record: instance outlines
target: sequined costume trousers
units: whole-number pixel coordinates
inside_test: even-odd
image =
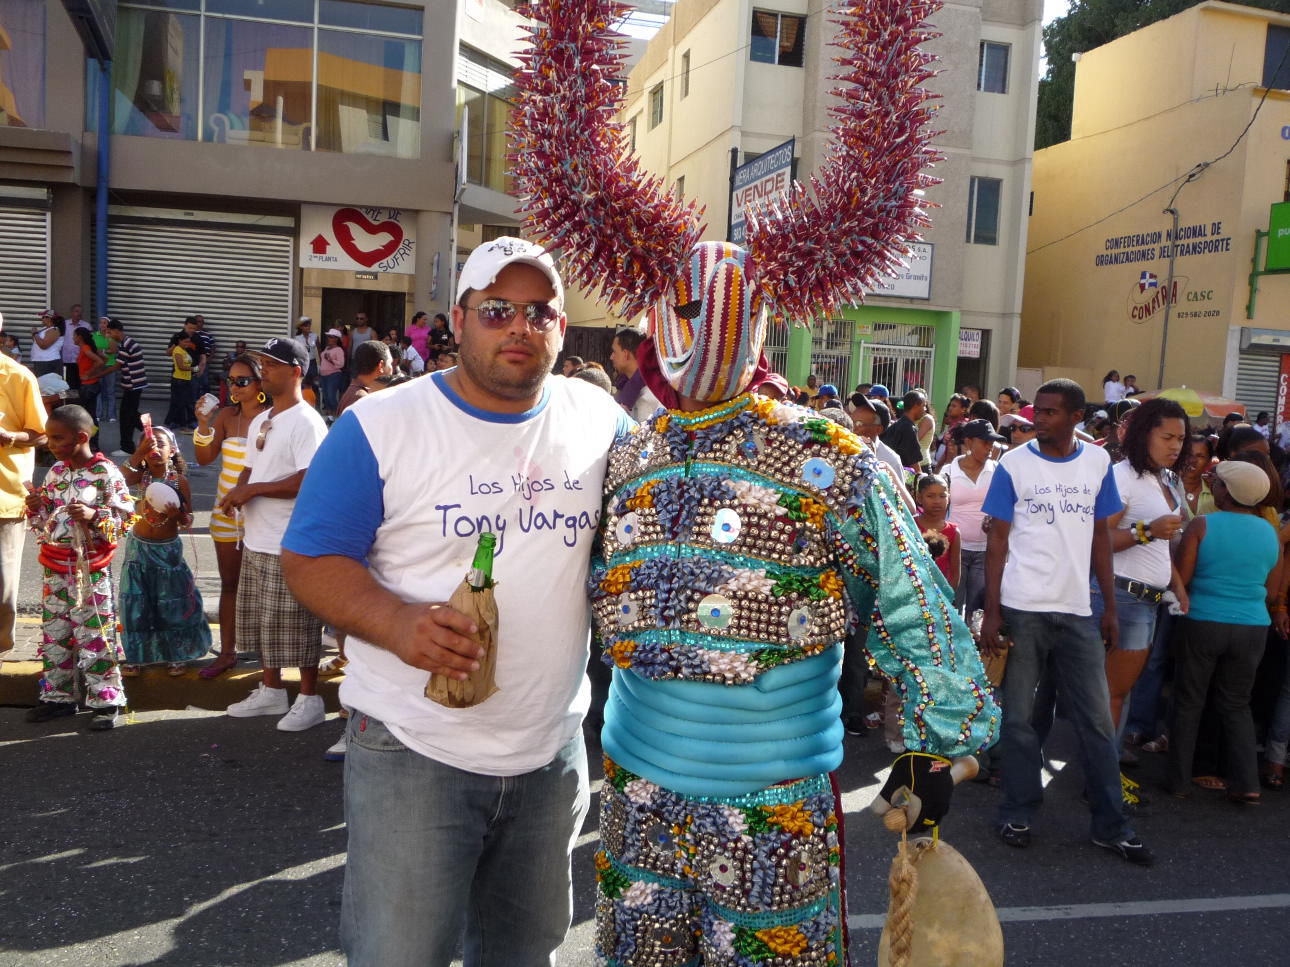
[[[845,965],[844,904],[841,873],[840,808],[828,775],[821,775],[734,797],[685,797],[638,776],[606,758],[600,821],[603,850],[597,854],[597,953],[609,967],[753,967],[760,964],[795,965]]]
[[[123,706],[127,703],[118,665],[123,659],[116,627],[115,596],[109,567],[91,571],[82,592],[82,605],[76,607],[76,577],[45,567],[42,599],[43,615],[43,633],[40,651],[43,667],[39,685],[41,701],[61,703],[75,702],[77,670],[83,675],[85,704],[93,708]]]

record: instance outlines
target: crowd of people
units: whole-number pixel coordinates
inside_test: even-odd
[[[194,514],[179,434],[192,433],[195,462],[220,468],[210,527],[220,575],[218,655],[198,672],[209,680],[236,666],[238,650],[257,652],[264,672],[256,690],[226,710],[233,717],[275,716],[282,731],[312,729],[325,719],[318,686],[326,622],[341,649],[323,673],[347,671],[341,697],[352,718],[328,759],[366,750],[355,772],[372,780],[352,792],[345,942],[361,963],[385,957],[372,932],[390,916],[357,897],[388,871],[388,808],[372,802],[371,783],[399,782],[370,751],[412,750],[419,790],[435,787],[449,810],[441,768],[523,777],[552,803],[585,802],[585,766],[578,723],[588,709],[573,669],[588,560],[514,595],[539,595],[568,621],[549,630],[551,649],[501,672],[510,699],[504,716],[453,717],[421,696],[427,672],[460,677],[477,666],[472,624],[440,605],[457,579],[459,553],[441,540],[494,530],[517,573],[548,573],[602,512],[595,461],[637,426],[659,436],[685,415],[649,366],[653,349],[635,328],[615,333],[608,367],[569,355],[550,378],[558,277],[548,261],[481,250],[467,266],[453,320],[417,313],[405,331],[378,336],[364,316],[315,337],[310,318],[258,349],[236,343],[213,384],[215,344],[196,315],[172,338],[171,406],[163,427],[139,412],[147,378],[140,349],[120,319],[42,316],[29,371],[10,353],[0,355],[4,512],[0,525],[0,650],[12,646],[21,535],[34,530],[44,573],[43,673],[33,723],[73,715],[83,700],[95,732],[115,727],[132,677],[151,664],[182,674],[213,647],[203,603],[179,540]],[[1140,866],[1154,858],[1132,827],[1150,800],[1130,774],[1143,752],[1167,756],[1167,791],[1182,798],[1212,789],[1247,807],[1282,786],[1290,731],[1285,555],[1290,526],[1281,522],[1290,460],[1263,420],[1196,429],[1180,405],[1165,399],[1086,401],[1082,387],[1065,379],[1043,384],[1030,402],[1010,386],[990,400],[964,385],[937,420],[926,391],[860,383],[848,397],[812,376],[800,389],[762,368],[749,384],[749,405],[814,428],[846,453],[868,451],[894,502],[883,509],[926,543],[926,566],[886,578],[893,588],[937,586],[976,639],[1001,716],[997,743],[981,751],[981,781],[1000,787],[998,834],[1008,847],[1028,847],[1042,798],[1042,750],[1057,715],[1069,721],[1080,744],[1093,842]],[[898,664],[888,666],[870,628],[839,627],[841,723],[855,737],[880,727],[893,754],[915,749],[923,728]],[[607,681],[604,669],[643,668],[645,644],[614,629],[634,623],[633,603],[599,631],[603,648],[590,665],[599,689],[591,711],[620,770],[634,760],[621,718],[636,700]],[[478,495],[554,487],[562,466],[566,501],[542,515],[481,512]],[[665,498],[664,484],[603,507],[606,553],[623,553],[633,540],[634,512]],[[616,609],[639,561],[630,556],[590,581],[598,622],[606,600]],[[78,381],[79,403],[46,408],[36,374]],[[121,419],[120,464],[97,451],[97,424]],[[722,584],[705,628],[724,628],[737,585]],[[411,446],[445,455],[432,479],[402,457]],[[38,487],[32,481],[32,452],[44,445],[56,461]],[[404,943],[434,949],[447,942],[432,923]],[[413,396],[366,402],[403,381]],[[281,669],[299,669],[299,692],[290,698]],[[561,910],[546,910],[533,928],[550,930]],[[718,528],[739,528],[739,515],[713,519]],[[882,678],[882,697],[874,701],[869,674]],[[118,584],[110,562],[124,544]],[[801,497],[802,520],[821,512]],[[70,331],[76,359],[58,344]]]

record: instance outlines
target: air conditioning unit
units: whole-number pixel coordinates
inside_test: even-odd
[[[1240,347],[1241,351],[1252,350],[1260,350],[1290,352],[1290,330],[1273,330],[1242,327],[1241,332]]]
[[[74,26],[81,37],[87,56],[102,62],[110,61],[112,57],[116,9],[116,0],[63,0],[63,4]]]

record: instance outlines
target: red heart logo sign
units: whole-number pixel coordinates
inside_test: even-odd
[[[335,237],[342,250],[354,261],[369,268],[389,257],[398,250],[404,239],[403,227],[396,221],[390,219],[375,224],[356,208],[340,208],[333,214],[332,229]],[[388,241],[379,241],[382,235],[388,236]],[[359,231],[355,237],[355,227]]]

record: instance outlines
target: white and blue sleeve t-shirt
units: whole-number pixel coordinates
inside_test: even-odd
[[[457,768],[486,775],[517,775],[547,765],[576,732],[590,700],[585,678],[589,629],[586,583],[590,551],[599,520],[608,450],[634,424],[606,392],[580,380],[548,378],[539,404],[523,414],[496,414],[471,407],[452,390],[443,372],[359,399],[335,424],[308,469],[283,546],[305,556],[341,555],[365,563],[378,583],[408,602],[445,602],[467,574],[481,531],[496,535],[493,574],[500,617],[495,694],[475,707],[452,710],[423,697],[429,673],[407,665],[389,651],[350,636],[341,702],[378,719],[412,750]]]
[[[1094,523],[1120,512],[1122,505],[1108,456],[1103,449],[1077,441],[1075,453],[1063,458],[1048,457],[1032,442],[1021,448],[1012,450],[999,459],[982,510],[992,518],[1010,522],[1007,559],[1002,582],[1001,605],[1028,612],[1056,612],[1085,616],[1090,615],[1089,572]]]

